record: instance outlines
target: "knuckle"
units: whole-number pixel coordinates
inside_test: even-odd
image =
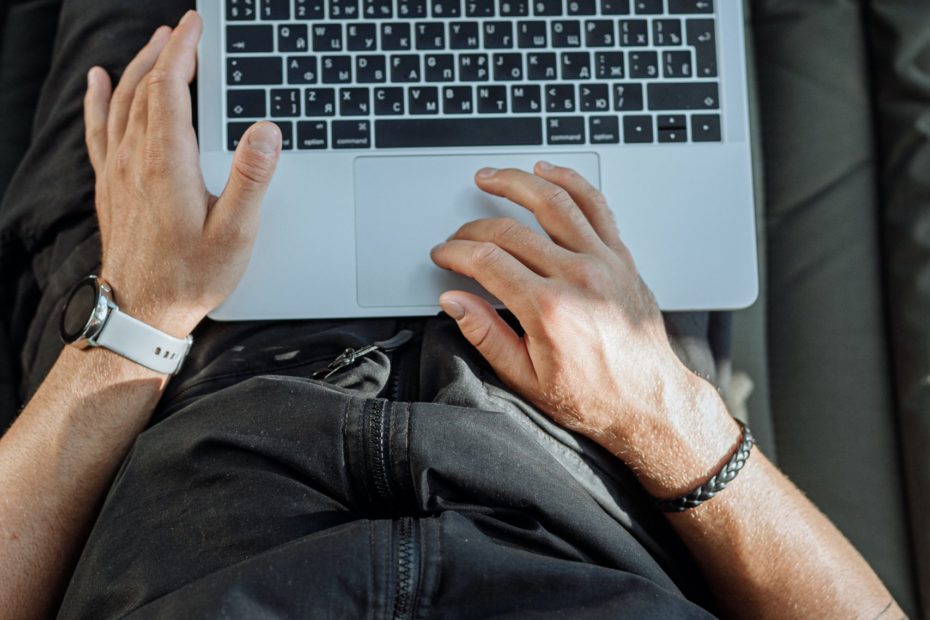
[[[602,266],[588,259],[583,259],[574,262],[569,269],[569,276],[578,286],[587,291],[593,291],[599,289],[603,282],[605,274]]]
[[[547,293],[538,297],[536,303],[537,310],[541,325],[555,325],[559,324],[564,308],[564,306],[561,294],[556,291],[547,291]]]
[[[609,205],[606,197],[600,190],[592,189],[589,194],[588,198],[593,206],[599,209],[609,211]],[[612,219],[612,212],[611,217]]]
[[[156,66],[151,70],[146,78],[140,84],[140,88],[144,86],[145,88],[150,89],[154,92],[159,92],[170,86],[173,79],[173,76],[171,72],[162,67]]]
[[[521,226],[514,218],[500,218],[494,222],[492,232],[492,238],[495,243],[499,245],[506,245],[514,240],[521,233]]]
[[[544,199],[547,204],[556,209],[562,211],[567,211],[575,206],[569,194],[562,187],[555,187],[547,191]]]
[[[165,150],[161,143],[155,140],[147,140],[144,146],[143,155],[143,164],[147,171],[156,172],[162,172],[166,166],[166,157]]]
[[[123,173],[129,171],[131,164],[131,154],[128,149],[124,147],[120,147],[117,151],[115,157],[115,165],[117,171]]]
[[[473,262],[476,267],[481,268],[488,268],[496,264],[500,261],[502,251],[496,244],[490,243],[478,243],[473,250]]]
[[[236,173],[252,183],[261,184],[268,182],[272,176],[273,170],[273,163],[271,159],[249,149],[244,149],[242,153],[235,159],[235,167]]]
[[[486,345],[490,344],[491,326],[488,321],[476,320],[463,327],[463,335],[480,351],[486,349]]]

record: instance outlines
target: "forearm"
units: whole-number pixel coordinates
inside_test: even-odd
[[[693,553],[725,611],[735,617],[899,618],[904,616],[886,589],[858,552],[814,505],[755,448],[746,464],[731,484],[713,499],[687,512],[670,514],[669,521]],[[707,386],[680,400],[679,426],[697,429],[692,433],[664,432],[657,443],[667,455],[671,445],[678,462],[644,451],[640,456],[661,464],[658,469],[643,461],[636,468],[650,494],[663,498],[677,497],[706,481],[707,472],[719,470],[735,448],[739,433],[720,398]],[[692,478],[700,470],[702,478]]]
[[[0,617],[22,618],[47,616],[55,607],[110,481],[139,432],[144,428],[165,385],[165,377],[102,349],[80,350],[66,348],[35,396],[0,442],[0,564]]]

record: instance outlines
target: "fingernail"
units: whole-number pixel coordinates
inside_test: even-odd
[[[461,320],[465,315],[465,310],[463,306],[457,302],[452,300],[440,300],[440,305],[443,311],[452,318],[457,321]]]
[[[150,39],[149,43],[156,41],[161,35],[164,30],[164,26],[159,26],[153,33]]]
[[[87,84],[88,88],[92,88],[96,82],[96,75],[95,68],[97,67],[92,67],[87,74]]]
[[[552,163],[542,160],[544,161],[539,161],[537,165],[538,165],[539,169],[544,170],[551,170],[555,168],[555,167]]]
[[[195,12],[196,11],[190,10],[188,10],[181,19],[178,25],[182,25],[189,21]]]
[[[253,128],[249,136],[249,144],[251,148],[262,153],[271,154],[276,152],[280,143],[281,135],[280,131],[275,124],[263,123]]]
[[[489,178],[493,176],[497,173],[497,169],[489,167],[485,167],[478,171],[477,176],[480,178]]]

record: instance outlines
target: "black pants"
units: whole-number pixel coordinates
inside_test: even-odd
[[[560,429],[503,388],[447,319],[221,324],[206,321],[196,332],[197,344],[183,374],[173,380],[148,430],[140,437],[113,486],[79,564],[61,612],[63,616],[210,615],[223,608],[231,615],[269,614],[331,617],[443,615],[457,616],[518,615],[529,610],[611,616],[623,612],[642,616],[701,615],[680,592],[700,602],[701,582],[691,560],[629,474],[615,459],[590,443]],[[93,177],[83,145],[82,100],[86,70],[96,63],[117,76],[159,23],[175,23],[190,2],[141,3],[133,0],[66,0],[62,3],[51,71],[38,104],[33,142],[0,207],[3,321],[18,357],[10,362],[20,404],[39,386],[60,351],[56,328],[58,309],[70,285],[99,267],[99,238],[93,213]],[[694,370],[711,377],[726,360],[726,318],[679,314],[666,318],[676,350]],[[389,336],[403,326],[418,334],[398,357],[376,355],[326,384],[307,378],[340,350]]]

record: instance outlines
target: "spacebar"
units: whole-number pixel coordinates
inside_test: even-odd
[[[377,148],[449,147],[525,145],[542,145],[542,119],[530,117],[504,118],[429,119],[375,120],[375,140]]]

